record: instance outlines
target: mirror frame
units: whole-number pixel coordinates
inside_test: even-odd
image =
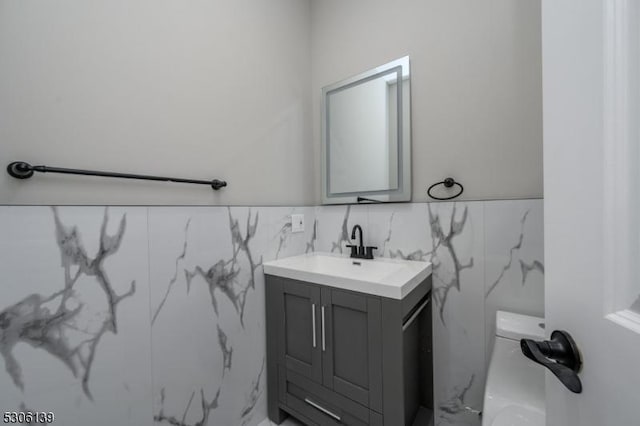
[[[321,164],[322,176],[322,204],[354,204],[359,203],[358,198],[363,197],[376,202],[406,202],[411,201],[412,190],[411,173],[411,109],[409,56],[405,56],[357,75],[322,88],[321,148],[322,156]],[[398,86],[397,109],[398,118],[397,122],[398,140],[398,185],[397,189],[370,191],[334,193],[330,193],[329,158],[330,143],[329,138],[328,106],[327,97],[332,93],[347,89],[374,79],[378,76],[385,75],[398,68],[402,83]],[[403,105],[406,96],[408,108],[404,110]],[[410,131],[404,132],[405,127]]]

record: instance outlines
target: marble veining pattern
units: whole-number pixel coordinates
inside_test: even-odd
[[[47,410],[56,412],[56,424],[76,425],[138,424],[149,419],[151,403],[149,361],[150,349],[148,345],[149,323],[140,319],[140,312],[148,312],[148,296],[145,209],[136,208],[64,207],[2,207],[0,211],[0,233],[5,237],[0,243],[0,268],[6,276],[3,285],[3,304],[0,308],[0,355],[5,368],[0,374],[0,398],[6,410]]]
[[[432,251],[426,252],[422,250],[416,250],[412,252],[405,254],[400,248],[394,251],[390,251],[390,258],[398,258],[406,260],[421,261],[430,261],[432,257]]]
[[[365,231],[364,236],[365,238],[364,245],[371,245],[370,235],[365,228],[368,223],[368,207],[363,205],[339,205],[337,206],[323,206],[317,207],[315,211],[317,231],[317,239],[315,243],[315,249],[318,251],[340,254],[344,254],[350,252],[344,248],[346,244],[352,244],[357,243],[350,240],[352,227],[357,224],[361,225]]]
[[[312,227],[312,233],[309,240],[306,244],[305,253],[312,253],[316,251],[315,247],[317,239],[317,233],[318,223],[317,218],[314,218],[313,224]]]
[[[388,226],[388,231],[384,239],[381,244],[378,248],[379,252],[383,254],[387,252],[387,246],[390,245],[393,235],[393,226],[394,220],[396,213],[394,210],[389,217]],[[397,250],[396,253],[396,257],[404,258],[401,254],[401,250]],[[391,257],[395,257],[391,254],[390,250]]]
[[[240,416],[243,426],[247,425],[252,419],[255,407],[257,403],[263,392],[262,386],[261,386],[263,379],[262,379],[264,371],[266,364],[266,359],[263,358],[261,368],[256,378],[253,380],[250,392],[246,397],[246,402],[244,406],[241,411]]]
[[[517,241],[510,249],[507,263],[503,266],[498,276],[489,287],[486,293],[486,298],[490,295],[502,281],[508,271],[512,268],[514,260],[516,259],[523,246],[525,235],[525,226],[531,210],[527,208],[520,221],[520,231]],[[523,286],[526,284],[529,273],[536,271],[544,275],[544,265],[540,260],[534,259],[529,262],[518,257],[518,263],[520,267],[521,275],[521,283]]]
[[[443,284],[438,286],[434,285],[432,297],[436,306],[438,306],[439,318],[445,326],[446,324],[444,313],[449,293],[453,288],[460,293],[461,289],[460,278],[462,270],[474,267],[474,259],[472,255],[465,263],[461,261],[454,244],[454,239],[463,232],[468,219],[468,207],[464,206],[461,215],[457,215],[457,206],[454,202],[449,219],[449,225],[447,228],[440,219],[440,215],[432,210],[431,206],[428,207],[430,225],[432,234],[433,246],[431,259],[433,266],[434,276]],[[442,277],[446,274],[441,273],[442,263],[442,258],[445,256],[449,257],[451,268],[447,278]]]
[[[204,390],[200,389],[200,398],[201,418],[194,423],[187,423],[186,420],[192,405],[196,392],[192,392],[186,405],[186,407],[180,419],[173,416],[168,416],[164,414],[165,389],[161,389],[161,405],[160,412],[156,415],[154,415],[154,421],[157,423],[165,423],[174,426],[204,426],[209,424],[209,419],[211,411],[218,408],[218,401],[220,394],[220,390],[219,388],[214,398],[210,401],[207,400],[204,394]]]
[[[317,233],[317,223],[314,207],[295,207],[293,208],[281,207],[260,208],[262,213],[266,216],[266,225],[269,230],[269,239],[268,243],[269,247],[264,256],[272,259],[276,259],[315,251],[315,247],[318,236]],[[293,232],[291,218],[292,214],[301,214],[305,216],[306,224],[304,232]]]
[[[126,229],[126,214],[121,217],[117,233],[111,236],[106,231],[109,218],[108,211],[105,207],[100,233],[99,246],[95,257],[90,257],[84,247],[81,235],[77,227],[64,225],[59,216],[57,208],[53,208],[56,242],[60,252],[61,264],[64,270],[64,287],[50,295],[32,294],[20,301],[0,311],[0,354],[4,359],[6,370],[16,386],[23,390],[25,386],[20,363],[13,354],[14,347],[21,342],[45,351],[62,362],[74,377],[79,377],[85,394],[89,399],[93,399],[90,387],[90,378],[94,360],[101,340],[106,333],[118,334],[117,307],[123,300],[133,295],[136,289],[135,280],[131,282],[127,291],[121,294],[117,294],[104,267],[105,260],[117,252]],[[84,309],[81,301],[76,300],[74,288],[82,276],[93,277],[104,294],[105,310],[100,322],[94,326],[79,321],[79,315]],[[80,332],[87,337],[73,344],[68,334]]]
[[[375,254],[379,256],[409,260],[431,261],[432,253],[431,229],[427,224],[427,213],[426,204],[414,204],[401,204],[393,205],[393,208],[389,208],[384,205],[368,205],[368,222],[366,228],[367,243],[379,247]]]
[[[282,211],[271,208],[211,208],[205,212],[191,207],[152,216],[150,229],[154,236],[157,231],[160,244],[168,247],[173,235],[180,235],[180,227],[186,233],[184,245],[173,251],[174,266],[180,262],[180,273],[171,270],[172,277],[178,276],[177,281],[166,280],[177,289],[182,287],[183,291],[169,293],[164,291],[157,306],[161,307],[153,326],[154,358],[154,379],[157,396],[154,418],[156,423],[184,426],[215,424],[255,425],[267,416],[264,400],[264,349],[260,342],[264,342],[264,279],[260,268],[266,252],[278,256],[288,252],[291,239],[290,226],[282,225],[285,216]],[[164,259],[170,256],[170,250],[151,250],[152,265],[165,265]],[[171,367],[177,357],[182,358],[180,374]],[[167,228],[172,223],[181,221],[183,225]],[[188,335],[198,336],[197,341],[189,340]],[[278,217],[270,225],[268,217]],[[180,353],[174,350],[176,344],[180,345]],[[257,365],[257,369],[252,371],[251,365]]]
[[[535,260],[531,263],[527,263],[521,259],[519,261],[522,277],[522,285],[524,286],[527,280],[527,278],[530,272],[535,271],[540,272],[538,273],[544,274],[544,266],[541,261]]]
[[[257,268],[261,266],[262,258],[256,265],[248,244],[255,235],[257,228],[259,216],[257,212],[253,217],[250,209],[247,217],[246,230],[244,234],[240,231],[238,220],[233,217],[230,208],[228,213],[231,233],[232,255],[231,259],[222,259],[206,269],[198,265],[192,270],[185,269],[187,291],[189,291],[195,277],[200,276],[207,284],[214,312],[219,315],[218,302],[216,290],[226,296],[238,313],[241,324],[244,325],[244,312],[247,294],[250,290],[255,289],[255,276]],[[238,257],[243,252],[249,263],[249,277],[245,286],[238,286],[238,278],[240,274],[240,269]]]
[[[438,423],[442,423],[449,424],[459,422],[458,416],[462,414],[476,416],[480,417],[480,411],[474,409],[466,405],[467,394],[472,387],[475,380],[475,374],[471,374],[469,381],[465,386],[455,386],[450,397],[445,400],[440,402],[438,406]]]
[[[479,418],[474,412],[481,410],[483,393],[485,360],[483,346],[485,341],[484,314],[484,212],[482,203],[440,203],[427,206],[427,210],[432,242],[433,284],[433,308],[434,364],[438,366],[434,371],[435,425],[477,425]]]
[[[397,212],[393,211],[389,218],[388,231],[386,236],[378,248],[378,252],[383,254],[388,253],[389,258],[398,258],[406,260],[425,261],[431,261],[433,251],[426,251],[422,249],[417,249],[413,251],[405,253],[402,249],[396,249],[388,248],[392,246],[394,226],[394,220]]]
[[[190,217],[186,222],[184,229],[184,240],[182,250],[175,260],[175,267],[173,275],[170,280],[167,287],[165,294],[162,300],[155,310],[152,319],[152,326],[156,320],[162,308],[166,302],[170,292],[177,281],[178,277],[178,273],[181,262],[185,259],[187,252],[187,245],[188,247],[187,237],[191,220]]]
[[[528,209],[524,214],[520,222],[521,227],[517,243],[509,249],[509,257],[508,261],[502,269],[499,275],[496,279],[491,285],[486,293],[486,296],[489,296],[492,292],[502,280],[505,274],[511,267],[514,259],[514,255],[521,249],[524,237],[524,226],[528,215],[530,211]],[[523,284],[525,281],[525,276],[523,273]]]
[[[331,251],[332,253],[335,252],[343,253],[344,244],[349,243],[350,241],[350,233],[348,227],[349,218],[351,210],[351,205],[348,205],[345,211],[344,217],[336,241],[332,242]]]
[[[231,370],[232,362],[233,348],[229,346],[228,341],[229,340],[227,336],[224,332],[220,327],[218,323],[216,326],[217,330],[219,346],[223,356],[223,377],[226,371]]]
[[[292,225],[291,220],[286,220],[282,225],[278,232],[278,247],[275,256],[276,259],[279,259],[282,251],[283,247],[285,247],[290,235],[292,232]]]

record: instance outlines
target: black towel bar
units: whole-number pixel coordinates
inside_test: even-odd
[[[11,162],[7,167],[8,174],[17,179],[27,179],[33,176],[34,172],[49,173],[55,173],[81,175],[106,177],[117,178],[145,180],[173,182],[210,185],[215,191],[227,186],[227,182],[216,179],[210,181],[157,176],[123,173],[99,171],[52,167],[41,165],[33,166],[28,163],[20,161]]]

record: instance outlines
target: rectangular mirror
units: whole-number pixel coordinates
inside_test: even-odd
[[[410,89],[409,56],[408,56],[323,88],[322,125],[322,168],[323,204],[339,204],[376,201],[381,202],[411,201],[411,158]]]

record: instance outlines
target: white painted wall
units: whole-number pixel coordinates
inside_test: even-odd
[[[0,0],[0,167],[15,159],[35,164],[208,179],[217,177],[229,180],[229,187],[217,193],[200,186],[48,175],[40,175],[27,182],[17,181],[0,172],[0,204],[309,204],[315,202],[313,179],[303,179],[314,164],[310,133],[310,6],[307,0],[218,0],[214,1],[142,0],[63,0],[54,2]]]
[[[324,86],[406,55],[411,56],[413,186],[413,201],[424,201],[428,185],[452,175],[466,186],[463,199],[523,198],[542,197],[542,135],[540,1],[492,0],[479,2],[464,0],[409,0],[398,2],[379,0],[312,0],[312,66],[313,136],[319,151],[321,90]],[[319,161],[315,161],[316,179],[320,176]]]

